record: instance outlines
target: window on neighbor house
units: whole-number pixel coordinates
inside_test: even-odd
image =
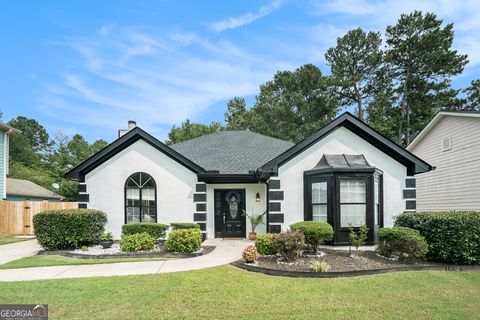
[[[311,188],[312,196],[311,195],[312,203],[312,221],[327,221],[327,182],[325,181],[323,182],[315,182],[311,184]]]
[[[348,227],[351,225],[354,227],[358,227],[366,224],[366,180],[362,179],[340,179],[340,219],[341,227]]]
[[[154,179],[148,174],[139,172],[132,175],[128,178],[125,184],[125,197],[126,223],[143,222],[157,222],[156,186]]]

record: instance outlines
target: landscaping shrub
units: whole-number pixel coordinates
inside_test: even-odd
[[[381,255],[387,257],[397,257],[400,259],[412,258],[417,259],[424,259],[426,254],[428,251],[428,245],[424,237],[416,230],[405,227],[395,227],[393,228],[383,228],[379,230],[378,235],[379,243],[377,251]]]
[[[259,255],[256,248],[254,246],[250,245],[245,248],[244,249],[242,252],[242,257],[246,263],[252,263],[257,259]]]
[[[201,246],[202,239],[200,230],[195,228],[196,229],[177,229],[171,232],[165,244],[167,251],[174,252],[187,253],[191,253],[199,250]]]
[[[327,262],[319,260],[316,260],[311,263],[311,267],[314,272],[329,272],[331,269],[331,267]]]
[[[459,264],[470,264],[480,262],[480,212],[466,212],[452,211],[450,212],[426,212],[404,213],[396,217],[395,226],[407,227],[418,230],[425,238],[429,246],[429,250],[426,257],[431,260],[441,261]]]
[[[305,237],[305,241],[309,248],[309,251],[315,254],[317,250],[318,245],[322,244],[326,241],[329,241],[333,239],[334,232],[332,226],[326,222],[316,221],[303,221],[292,224],[290,227],[292,231],[297,231],[302,233]]]
[[[98,242],[102,235],[107,221],[106,214],[100,211],[88,209],[65,209],[61,210],[54,210],[41,212],[33,216],[34,233],[40,245],[47,250],[60,250],[65,249],[78,248],[84,245],[89,245]]]
[[[122,235],[129,235],[139,233],[147,233],[151,235],[155,239],[164,238],[166,234],[166,230],[167,230],[169,226],[165,224],[158,223],[152,222],[139,222],[137,223],[131,223],[122,225]]]
[[[294,231],[286,231],[278,234],[274,234],[272,240],[272,244],[275,251],[282,256],[285,260],[289,261],[293,261],[299,257],[302,248],[304,244],[304,237],[302,233]]]
[[[155,238],[151,235],[145,232],[143,233],[136,233],[128,235],[123,235],[120,244],[120,249],[125,252],[133,252],[153,250],[155,243]]]
[[[369,228],[365,225],[362,224],[359,228],[358,232],[355,232],[353,227],[351,224],[349,227],[349,237],[350,243],[351,245],[349,249],[349,257],[351,254],[351,246],[352,246],[356,247],[356,252],[358,252],[360,246],[361,246],[365,245],[368,235]]]
[[[184,222],[174,222],[170,223],[170,225],[172,228],[172,230],[187,229],[200,229],[200,225],[196,223]]]
[[[271,234],[261,234],[256,236],[255,246],[258,251],[259,255],[274,255],[276,252],[273,247],[272,241],[273,239],[273,235]]]

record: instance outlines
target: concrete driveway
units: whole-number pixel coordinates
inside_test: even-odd
[[[244,247],[252,243],[245,240],[216,240],[207,240],[203,245],[215,245],[216,247],[212,252],[206,255],[192,258],[174,260],[158,261],[132,262],[86,265],[55,266],[0,270],[0,281],[20,281],[54,279],[91,277],[104,276],[113,276],[136,275],[166,273],[173,272],[194,270],[213,267],[228,264],[241,258],[241,253]]]
[[[32,239],[34,240],[30,240],[13,243],[10,244],[0,245],[0,264],[4,264],[11,261],[35,255],[41,250],[41,246],[38,243],[36,239]]]

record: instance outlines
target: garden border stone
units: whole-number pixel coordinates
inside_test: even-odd
[[[85,259],[97,259],[120,258],[175,258],[179,259],[197,257],[208,254],[214,250],[216,246],[202,246],[202,252],[186,253],[178,253],[166,252],[152,253],[146,252],[130,253],[110,254],[98,255],[76,254],[69,252],[72,250],[48,251],[44,250],[40,250],[36,255],[57,255],[74,258]]]
[[[352,277],[378,274],[405,271],[448,271],[452,272],[473,271],[480,270],[480,265],[443,265],[421,266],[401,267],[387,268],[381,269],[361,270],[337,272],[325,272],[321,273],[313,272],[293,271],[273,269],[255,266],[251,264],[247,264],[239,260],[230,264],[234,266],[251,272],[261,273],[273,276],[280,276],[300,278],[329,278]]]

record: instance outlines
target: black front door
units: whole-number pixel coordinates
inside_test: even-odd
[[[216,189],[215,192],[215,237],[224,238],[245,238],[245,217],[241,214],[245,209],[245,189],[225,189],[220,190]]]

